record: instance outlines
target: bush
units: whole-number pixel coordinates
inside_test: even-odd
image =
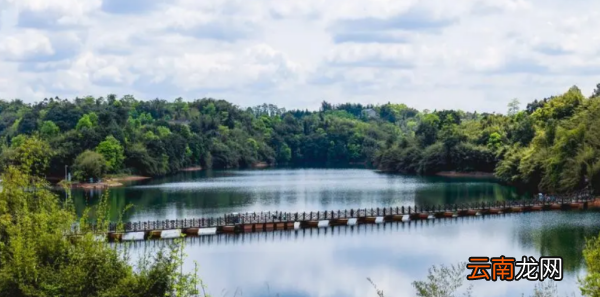
[[[181,241],[176,241],[159,251],[154,258],[150,259],[144,253],[136,271],[127,261],[127,246],[123,249],[113,249],[106,240],[99,240],[93,230],[104,232],[108,229],[108,191],[102,198],[97,208],[93,210],[96,218],[92,219],[85,214],[93,212],[89,208],[78,221],[70,196],[63,204],[50,189],[46,181],[41,177],[33,175],[14,165],[10,165],[2,175],[3,187],[0,193],[0,296],[101,296],[105,297],[170,296],[194,296],[198,294],[196,274],[184,274],[180,272],[183,257]],[[90,152],[80,157],[80,164],[91,164],[83,161],[93,161],[94,165],[106,164],[95,153]],[[36,159],[30,147],[24,146],[25,153],[22,162],[31,163]]]
[[[496,164],[496,158],[494,152],[489,148],[468,143],[460,143],[450,151],[450,159],[455,170],[465,172],[475,171],[486,172],[494,172]]]
[[[442,143],[438,142],[428,147],[424,150],[422,159],[421,159],[419,171],[425,174],[433,174],[442,171],[446,170],[448,168],[446,151]]]
[[[74,176],[76,180],[82,181],[86,181],[91,178],[96,179],[103,177],[106,173],[108,169],[106,160],[102,154],[92,151],[86,150],[76,158],[74,166],[75,171]]]

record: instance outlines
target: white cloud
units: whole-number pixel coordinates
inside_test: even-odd
[[[461,0],[453,1],[331,0],[252,1],[224,0],[131,1],[125,4],[112,0],[21,0],[3,0],[1,6],[0,57],[5,77],[0,82],[0,97],[19,97],[27,101],[41,100],[35,96],[43,92],[45,96],[103,95],[107,93],[134,94],[141,98],[195,98],[205,96],[219,97],[243,106],[269,102],[288,108],[316,108],[322,100],[338,103],[349,101],[367,103],[402,102],[421,109],[450,108],[503,112],[509,100],[516,97],[525,102],[559,93],[575,83],[589,94],[597,82],[593,76],[600,74],[600,36],[594,31],[600,24],[600,3],[591,0],[568,3],[556,0]]]
[[[350,45],[342,45],[335,48],[326,58],[327,62],[333,65],[364,67],[400,67],[398,66],[412,67],[412,59],[414,56],[413,48],[409,45],[405,45],[401,44],[392,46],[379,44],[354,44]]]
[[[45,57],[54,54],[54,50],[48,37],[39,32],[26,30],[18,34],[0,37],[0,56],[7,60],[26,60],[33,57]]]
[[[181,55],[168,55],[153,57],[141,57],[130,66],[130,72],[139,78],[134,86],[141,92],[150,85],[166,85],[170,88],[175,88],[185,93],[214,89],[221,90],[250,88],[254,85],[261,86],[266,86],[270,89],[277,89],[283,87],[291,81],[296,80],[300,66],[290,60],[283,54],[267,45],[259,44],[240,51],[237,55],[228,52],[224,53],[215,52],[210,54],[198,53],[185,53]]]
[[[9,6],[14,6],[19,12],[19,25],[23,27],[30,27],[41,28],[59,26],[71,26],[88,24],[94,21],[87,18],[88,14],[99,8],[102,0],[88,0],[84,1],[74,0],[7,0]]]

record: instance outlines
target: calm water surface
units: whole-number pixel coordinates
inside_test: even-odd
[[[443,264],[450,265],[465,261],[472,256],[503,256],[519,258],[523,256],[562,256],[564,260],[564,279],[557,284],[562,293],[577,292],[576,277],[584,272],[581,254],[585,237],[600,233],[600,221],[597,212],[542,212],[467,218],[460,218],[325,229],[194,238],[186,239],[187,269],[193,269],[193,261],[199,262],[199,273],[213,296],[236,296],[320,296],[377,297],[375,291],[366,278],[370,277],[388,296],[414,296],[411,281],[425,279],[429,266]],[[218,171],[188,173],[173,177],[149,181],[111,190],[111,202],[117,209],[131,202],[137,207],[125,217],[131,220],[174,218],[221,214],[234,211],[286,210],[299,211],[426,204],[441,204],[480,201],[509,200],[521,197],[513,189],[496,184],[492,181],[461,178],[423,178],[381,174],[373,171],[356,169],[336,170],[295,169],[291,170]],[[474,281],[474,296],[519,296],[523,293],[531,293],[535,281],[502,282]],[[79,208],[97,201],[98,192],[92,196],[76,191],[75,195]],[[162,244],[157,241],[134,244],[134,252]]]
[[[231,212],[276,211],[314,211],[395,206],[406,206],[488,201],[503,201],[521,197],[513,189],[496,184],[491,180],[479,179],[432,177],[425,178],[385,174],[365,169],[267,169],[269,170],[205,171],[184,173],[171,177],[135,183],[127,187],[113,188],[110,192],[111,202],[114,210],[113,219],[118,219],[119,210],[124,209],[126,205],[133,204],[135,208],[123,216],[127,220],[149,220],[220,215]],[[75,191],[73,194],[79,209],[97,202],[100,191],[91,192]]]

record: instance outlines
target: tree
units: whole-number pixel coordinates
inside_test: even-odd
[[[524,146],[528,146],[535,136],[536,131],[534,123],[530,116],[524,112],[520,112],[516,117],[516,123],[512,126],[510,131],[511,139],[514,143],[519,143]]]
[[[587,240],[586,245],[583,251],[583,255],[586,265],[587,269],[587,273],[585,277],[579,280],[581,287],[581,292],[583,296],[596,297],[600,296],[600,235],[595,237]]]
[[[494,132],[489,136],[487,144],[489,148],[496,150],[499,149],[502,144],[502,137],[498,132]]]
[[[111,135],[110,135],[96,147],[96,152],[101,153],[106,161],[106,165],[108,170],[113,172],[121,168],[123,162],[125,158],[124,154],[124,150],[119,141]]]
[[[423,119],[419,125],[415,134],[420,138],[423,146],[429,146],[437,141],[437,135],[438,129],[440,122],[440,118],[435,114],[428,114],[423,117]]]
[[[590,98],[593,98],[600,97],[600,83],[596,85],[596,87],[593,92]]]
[[[69,197],[65,204],[50,190],[47,182],[41,178],[22,171],[11,164],[1,176],[3,189],[0,194],[0,296],[100,296],[113,297],[122,296],[131,297],[194,296],[198,294],[198,281],[194,274],[181,273],[182,257],[182,241],[177,241],[158,251],[153,259],[149,259],[147,254],[142,254],[138,265],[135,270],[127,261],[126,249],[115,249],[105,240],[98,240],[92,228],[93,222],[96,230],[107,230],[108,224],[107,216],[110,211],[107,201],[108,195],[104,195],[96,209],[87,209],[84,213],[96,212],[96,219],[84,216],[79,221]],[[26,156],[35,153],[24,148]]]
[[[278,159],[280,162],[285,163],[289,162],[291,159],[291,150],[289,146],[285,143],[283,143],[279,151]]]
[[[35,176],[43,176],[46,172],[48,168],[50,160],[54,154],[47,142],[35,136],[30,137],[19,137],[18,141],[14,141],[11,149],[4,152],[3,153],[5,160],[3,162],[17,166],[22,172]]]
[[[20,134],[30,134],[36,130],[37,129],[37,125],[36,116],[33,112],[27,112],[22,118],[19,122],[18,126],[17,127],[17,132]]]
[[[21,134],[20,134],[12,138],[10,142],[11,142],[10,147],[12,148],[16,148],[22,145],[28,138],[29,140],[29,136]]]
[[[136,173],[140,174],[149,175],[156,175],[158,171],[157,170],[157,161],[150,155],[145,146],[141,143],[134,143],[127,147],[126,154],[125,165],[129,168],[134,168]]]
[[[82,153],[75,159],[74,168],[74,176],[76,180],[82,181],[86,181],[91,178],[96,179],[102,178],[108,170],[108,163],[102,154],[93,151],[87,150]]]
[[[576,86],[561,94],[529,103],[524,111],[519,111],[517,99],[510,101],[508,114],[465,112],[458,110],[424,110],[420,112],[401,103],[389,103],[377,106],[349,103],[334,105],[323,100],[318,111],[284,109],[267,103],[245,110],[226,101],[207,98],[186,102],[181,97],[172,102],[165,100],[138,101],[130,95],[118,100],[113,94],[103,98],[86,97],[73,99],[48,98],[38,103],[27,104],[20,100],[0,101],[0,148],[3,165],[12,164],[18,147],[28,136],[37,134],[50,145],[52,154],[46,175],[62,175],[65,164],[70,164],[87,149],[102,153],[110,172],[128,172],[156,176],[177,172],[184,166],[199,164],[204,167],[223,168],[248,167],[257,162],[308,164],[334,162],[338,163],[363,162],[379,166],[386,171],[425,174],[432,174],[442,170],[462,171],[479,170],[496,173],[502,180],[518,186],[544,188],[562,192],[575,190],[588,184],[600,194],[600,127],[600,100],[585,98]],[[366,109],[379,116],[369,118],[361,116]],[[169,119],[178,119],[185,123],[172,123]]]
[[[43,137],[47,139],[56,136],[60,133],[60,129],[54,122],[50,121],[44,121],[40,129],[41,134]]]
[[[98,123],[98,117],[96,113],[92,112],[88,114],[88,119],[89,117],[91,124],[92,122],[92,126],[96,126]]]
[[[158,135],[160,138],[164,138],[171,134],[171,132],[169,128],[161,126],[159,126],[158,128],[157,126]]]
[[[517,114],[519,112],[520,108],[520,104],[519,100],[515,98],[516,99],[511,100],[511,101],[508,105],[508,116],[513,116]]]
[[[466,277],[464,268],[467,263],[460,263],[460,264],[447,267],[441,264],[440,268],[433,266],[429,269],[429,274],[426,281],[416,281],[412,283],[417,292],[417,296],[422,297],[451,297],[455,296],[456,292],[462,285]],[[472,285],[467,287],[464,296],[471,296]]]
[[[332,110],[333,108],[332,104],[329,103],[325,101],[324,100],[321,104],[321,111],[325,112],[328,111]]]
[[[560,96],[551,99],[542,107],[535,110],[531,115],[539,122],[545,122],[551,119],[560,120],[570,117],[577,112],[577,109],[582,105],[585,98],[577,87],[573,86],[566,92]]]
[[[440,139],[442,140],[447,151],[448,152],[459,143],[463,140],[463,136],[458,129],[458,125],[452,121],[451,115],[447,115],[446,120],[442,126],[439,132]]]
[[[93,124],[89,116],[90,115],[85,115],[81,117],[77,123],[76,128],[77,130],[81,130],[85,128],[90,129],[93,127]]]

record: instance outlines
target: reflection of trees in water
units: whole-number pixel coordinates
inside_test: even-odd
[[[567,225],[565,226],[557,226],[547,227],[541,226],[535,229],[529,228],[525,228],[518,230],[516,237],[520,244],[525,247],[530,247],[536,249],[543,256],[559,256],[563,258],[563,266],[565,271],[571,272],[575,272],[584,267],[584,262],[582,252],[585,245],[585,239],[593,236],[597,236],[600,231],[600,227],[585,226],[579,225]]]
[[[118,220],[121,214],[127,205],[132,204],[134,208],[124,214],[123,219],[126,220],[132,217],[133,213],[138,209],[142,209],[146,212],[154,213],[158,216],[165,211],[167,207],[178,212],[188,209],[192,209],[203,210],[209,213],[213,210],[237,207],[254,203],[256,198],[246,193],[241,193],[218,191],[206,191],[202,193],[186,192],[181,192],[171,193],[157,189],[114,188],[116,189],[110,189],[109,195],[110,211],[110,218],[115,221]],[[96,193],[90,195],[84,191],[77,191],[73,193],[73,197],[78,214],[82,214],[85,207],[98,205],[100,194]],[[262,199],[273,201],[274,197],[267,197],[263,195]]]
[[[104,193],[102,190],[94,189],[96,190],[76,190],[72,191],[72,196],[75,209],[78,215],[82,215],[82,214],[86,208],[90,208],[89,217],[95,217],[94,207],[98,205],[99,200]],[[110,213],[109,213],[111,220],[118,220],[120,215],[127,205],[124,193],[117,191],[110,193],[110,198],[108,201],[110,209]]]
[[[111,220],[118,220],[121,214],[127,205],[133,204],[134,208],[143,209],[147,211],[159,211],[169,204],[173,204],[178,207],[177,211],[184,208],[209,209],[215,209],[220,207],[237,206],[249,203],[249,195],[246,193],[234,193],[219,191],[206,191],[202,193],[186,192],[179,191],[172,193],[158,189],[138,189],[127,186],[125,187],[109,188],[111,212]],[[191,182],[201,179],[206,180],[219,177],[224,177],[235,176],[235,172],[223,170],[203,170],[205,171],[187,172],[182,172],[176,175],[156,178],[138,181],[124,184],[131,185],[141,186],[148,185],[155,185],[187,181]],[[86,207],[97,205],[98,201],[105,190],[99,189],[72,189],[72,195],[77,212],[80,216]],[[131,211],[124,215],[123,219],[126,220],[133,215]],[[64,191],[58,191],[59,196],[64,196]]]
[[[436,183],[417,189],[415,193],[415,200],[418,205],[441,205],[480,202],[484,202],[503,201],[519,199],[527,199],[529,195],[518,194],[514,188],[504,186],[496,183],[488,182],[482,182],[462,180],[462,182],[456,182]]]
[[[367,191],[327,191],[295,193],[291,189],[269,192],[206,190],[201,192],[185,191],[170,192],[157,189],[116,188],[110,190],[111,220],[117,220],[122,212],[128,204],[133,204],[134,209],[126,213],[123,219],[127,220],[135,212],[142,209],[147,213],[154,213],[159,217],[163,217],[167,207],[174,211],[189,210],[199,210],[200,214],[211,215],[221,213],[225,210],[230,210],[258,204],[273,208],[264,210],[287,210],[285,206],[296,204],[299,198],[304,197],[307,201],[312,200],[317,201],[322,205],[321,209],[305,210],[310,211],[334,210],[348,208],[344,205],[360,205],[364,203],[371,204],[375,207],[403,205],[438,205],[509,200],[517,196],[512,189],[495,184],[467,184],[451,183],[449,184],[439,184],[418,188],[412,193],[396,193],[392,190],[384,190],[374,193]],[[86,195],[85,191],[78,191],[73,194],[77,211],[81,214],[85,206],[96,205],[101,194]],[[292,209],[289,211],[303,211],[300,209]]]

